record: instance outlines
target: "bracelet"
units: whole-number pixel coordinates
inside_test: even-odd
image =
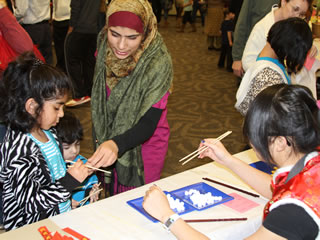
[[[170,228],[173,223],[181,217],[179,215],[175,213],[176,214],[171,215],[163,224],[163,227],[168,231],[170,231]]]

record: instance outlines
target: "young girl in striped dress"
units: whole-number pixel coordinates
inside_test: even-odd
[[[3,79],[0,83],[0,114],[8,128],[0,149],[0,180],[3,184],[3,206],[4,228],[10,230],[71,210],[70,196],[73,189],[79,186],[88,175],[88,168],[80,161],[76,162],[73,168],[67,169],[61,154],[54,127],[64,115],[63,108],[67,98],[70,85],[67,76],[50,65],[44,64],[35,58],[33,54],[28,52],[9,64],[3,75]]]

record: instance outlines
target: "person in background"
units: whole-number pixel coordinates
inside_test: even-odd
[[[64,114],[63,108],[68,96],[68,92],[71,88],[68,77],[64,73],[49,65],[43,63],[28,51],[22,55],[15,61],[10,63],[4,73],[3,78],[0,82],[0,114],[8,128],[3,143],[0,147],[0,180],[3,184],[3,209],[4,229],[10,230],[71,210],[71,204],[70,199],[72,190],[80,185],[87,177],[89,173],[88,168],[80,161],[76,162],[73,167],[67,170],[59,146],[54,128]]]
[[[232,52],[233,38],[232,38],[234,27],[234,22],[233,22],[235,15],[234,13],[228,10],[227,9],[224,13],[225,18],[221,25],[222,44],[221,49],[218,65],[219,68],[224,68],[225,62],[225,57],[227,57],[227,70],[232,73]]]
[[[193,9],[192,14],[193,22],[196,23],[197,12],[199,11],[200,12],[201,22],[202,27],[206,26],[205,25],[206,4],[206,1],[204,0],[193,0]]]
[[[66,107],[72,107],[80,105],[90,101],[95,61],[96,44],[98,31],[98,20],[100,5],[100,0],[85,0],[81,1],[77,0],[71,0],[71,17],[69,23],[70,24],[65,44],[65,51],[67,71],[73,85],[72,99],[66,103]]]
[[[152,7],[154,15],[156,16],[157,22],[159,25],[161,21],[162,10],[162,6],[161,1],[163,0],[151,0]]]
[[[194,22],[193,21],[192,14],[193,4],[193,0],[184,0],[183,9],[184,9],[184,13],[182,21],[181,29],[177,31],[183,33],[187,22],[189,22],[192,28],[192,32],[196,32],[196,27]]]
[[[244,136],[248,139],[259,160],[263,161],[271,165],[275,164],[278,168],[272,176],[252,167],[233,156],[227,151],[221,142],[213,143],[215,139],[205,139],[200,147],[205,145],[209,148],[200,154],[200,158],[208,157],[228,168],[259,193],[270,201],[266,204],[263,214],[263,222],[259,229],[245,239],[256,240],[309,239],[316,239],[319,233],[320,225],[319,220],[320,216],[319,189],[320,154],[319,150],[320,138],[320,114],[318,106],[309,89],[303,86],[282,84],[271,86],[260,92],[253,102],[245,118],[243,129]],[[158,186],[151,186],[144,196],[143,207],[149,214],[164,223],[171,218],[175,219],[170,226],[170,231],[179,239],[188,240],[209,239],[178,217],[173,218],[176,214],[171,210],[166,196]]]
[[[167,118],[167,101],[172,88],[173,72],[171,57],[157,28],[157,21],[148,0],[114,0],[109,4],[106,17],[107,21],[106,26],[98,37],[98,50],[91,104],[92,111],[93,131],[96,137],[95,142],[97,148],[94,154],[87,160],[92,167],[110,166],[113,174],[110,194],[116,194],[158,180],[160,177],[168,147],[168,142],[170,133]]]
[[[64,117],[62,117],[56,127],[57,131],[57,135],[60,142],[62,146],[63,157],[67,165],[72,165],[71,161],[75,163],[80,160],[85,164],[87,161],[87,159],[78,153],[80,153],[80,142],[83,138],[83,129],[81,124],[79,120],[73,113],[69,112],[65,112]],[[79,207],[81,202],[85,197],[90,196],[90,198],[85,202],[81,204],[82,205],[86,205],[93,202],[97,201],[99,198],[99,194],[94,194],[99,188],[97,175],[92,174],[80,185],[82,186],[75,189],[72,194],[72,208]]]
[[[273,5],[278,3],[280,0],[265,0],[261,1],[251,0],[243,0],[243,2],[237,22],[235,28],[234,35],[234,39],[232,51],[233,62],[232,67],[234,74],[239,77],[242,77],[244,73],[241,61],[243,52],[248,38],[254,25],[266,15],[270,10]]]
[[[8,9],[6,0],[0,0],[0,36],[1,40],[0,44],[0,76],[6,68],[9,62],[15,59],[15,57],[26,51],[33,51],[33,44],[32,40],[27,32],[21,26],[17,21],[10,10]]]
[[[50,14],[50,0],[15,0],[13,6],[14,14],[19,22],[28,33],[30,36],[33,42],[37,47],[43,56],[47,64],[52,64],[53,61],[52,56],[52,38],[51,29],[49,24]]]
[[[220,27],[222,22],[224,18],[223,14],[225,6],[228,2],[228,0],[207,0],[208,7],[207,9],[207,13],[205,23],[205,27],[204,31],[207,36],[208,48],[208,50],[219,50],[221,46],[221,38]]]
[[[176,16],[176,26],[177,28],[181,28],[182,21],[183,5],[183,0],[175,0]]]
[[[255,25],[251,32],[244,49],[242,59],[242,66],[244,71],[247,71],[251,65],[255,63],[256,59],[266,43],[269,30],[276,22],[289,18],[296,17],[304,18],[309,8],[312,4],[312,0],[281,0],[278,7],[273,7],[271,11],[262,19]],[[316,54],[313,52],[312,56]]]
[[[65,40],[68,30],[69,26],[70,14],[70,6],[71,0],[53,0],[53,10],[52,17],[53,35],[54,47],[56,55],[57,61],[56,67],[60,68],[62,70],[66,73],[65,58]]]
[[[308,53],[312,46],[312,33],[307,23],[300,18],[290,18],[276,22],[269,31],[266,45],[265,46],[260,53],[254,65],[251,66],[245,74],[242,80],[236,95],[237,101],[235,105],[236,109],[243,115],[245,115],[252,101],[258,93],[268,86],[282,83],[293,84],[291,75],[298,73],[302,69]]]
[[[243,0],[230,0],[229,8],[230,10],[231,11],[235,13],[234,24],[236,25],[240,12],[243,2]]]
[[[169,25],[168,18],[169,12],[171,9],[173,4],[173,0],[161,0],[162,7],[164,14],[163,13],[164,21],[164,27],[168,26]]]

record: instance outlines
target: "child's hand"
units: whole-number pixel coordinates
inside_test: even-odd
[[[93,193],[97,191],[98,189],[99,191],[99,185],[101,184],[94,184],[89,194],[90,196],[90,203],[91,203],[95,202],[99,200],[99,196],[100,192],[98,192],[94,194]]]
[[[78,208],[77,207],[81,204],[79,202],[73,199],[72,200],[72,209]]]
[[[89,176],[89,171],[87,167],[85,166],[81,160],[77,160],[73,165],[69,167],[68,172],[70,175],[74,177],[77,181],[82,182]]]

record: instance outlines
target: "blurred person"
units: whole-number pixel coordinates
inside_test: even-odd
[[[248,38],[254,25],[266,15],[270,10],[273,5],[279,3],[279,0],[265,0],[261,1],[251,0],[243,0],[243,2],[237,22],[235,28],[234,35],[234,39],[232,51],[233,63],[232,68],[235,75],[242,78],[244,72],[243,70],[241,61],[243,52]]]
[[[52,54],[52,36],[49,22],[50,18],[50,0],[15,0],[13,6],[14,14],[19,22],[28,33],[30,36],[33,42],[37,47],[45,59],[46,63],[51,64],[53,63]]]

